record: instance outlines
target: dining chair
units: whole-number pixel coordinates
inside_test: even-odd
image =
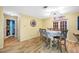
[[[53,42],[52,40],[53,45],[51,45],[57,47],[58,50],[59,42],[60,36],[54,36],[53,38]]]
[[[50,42],[50,41],[47,34],[46,29],[39,29],[40,35],[40,40],[41,38],[43,42],[44,41],[47,47],[49,46]]]
[[[67,49],[66,45],[66,41],[68,30],[65,30],[61,31],[60,41],[59,39],[58,43],[60,51],[61,53],[63,49],[62,46],[64,47],[66,52],[68,52]],[[62,42],[63,40],[63,44]]]
[[[40,27],[39,31],[40,35],[40,40],[43,40],[42,29]]]
[[[44,29],[39,28],[41,29],[39,29],[40,35],[40,39],[43,43],[45,41],[44,32],[42,32],[46,30]]]
[[[46,28],[49,30],[53,30],[53,28]]]
[[[48,38],[50,38],[50,46],[53,47],[57,47],[58,50],[58,41],[60,38],[60,32],[54,31],[53,33],[51,30],[51,34],[49,31]]]
[[[48,41],[49,48],[52,47],[57,47],[57,42],[59,41],[57,41],[59,38],[59,36],[52,36],[52,34],[50,32],[46,31],[46,37]]]
[[[73,33],[73,35],[76,37],[77,41],[76,39],[76,44],[79,44],[79,34],[77,34]]]
[[[46,31],[47,33],[46,37],[47,37],[50,43],[49,46],[50,44],[49,48],[52,47],[50,48],[55,47],[59,46],[58,45],[57,43],[59,42],[57,40],[61,39],[59,37],[59,32],[57,36],[56,36],[55,32],[53,35],[52,32],[48,31]],[[55,37],[54,35],[55,33]]]

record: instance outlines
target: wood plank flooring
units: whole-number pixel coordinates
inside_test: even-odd
[[[15,44],[20,42],[14,37],[8,37],[10,38],[6,38],[4,41],[4,48],[10,46],[14,45]]]
[[[40,52],[38,50],[40,49],[42,42],[41,43],[40,38],[37,38],[28,40],[21,42],[17,41],[16,38],[11,38],[13,37],[6,39],[5,38],[4,44],[4,48],[2,49],[0,49],[0,52],[9,53],[18,53],[16,52],[20,53],[23,52],[21,53],[25,52],[29,53],[30,52]]]
[[[53,47],[48,49],[49,48],[45,47],[45,43],[41,40],[40,41],[40,37],[35,38],[28,40],[20,42],[15,38],[13,37],[9,37],[11,38],[5,39],[4,44],[4,48],[0,49],[0,53],[59,53],[61,52],[57,49]],[[67,42],[67,48],[69,53],[79,53],[79,44],[76,44],[71,42]]]

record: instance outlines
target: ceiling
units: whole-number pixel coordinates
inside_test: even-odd
[[[47,6],[47,8],[42,8],[45,6],[3,6],[4,10],[4,13],[14,15],[20,15],[18,14],[28,15],[40,18],[45,18],[50,16],[51,12],[58,11],[60,11],[58,12],[65,14],[63,13],[74,12],[79,12],[79,6],[73,6],[75,7],[71,6],[67,7],[66,5],[66,7],[62,6]]]

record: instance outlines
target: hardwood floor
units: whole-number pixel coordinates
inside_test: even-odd
[[[41,40],[40,41],[40,37],[35,38],[21,42],[20,42],[15,38],[11,37],[7,39],[5,39],[4,44],[4,48],[0,49],[0,53],[60,53],[60,51],[54,47],[48,49],[48,47],[45,47],[45,43]],[[69,53],[79,53],[79,44],[76,44],[71,42],[67,42],[67,48]],[[64,50],[63,52],[65,52]]]
[[[5,42],[4,47],[3,49],[0,49],[0,53],[1,52],[7,53],[5,52],[10,53],[10,52],[14,53],[21,52],[19,53],[23,52],[21,53],[26,52],[28,52],[26,53],[31,52],[39,52],[40,46],[41,48],[42,41],[40,41],[40,38],[37,38],[28,40],[21,42],[17,41],[16,38],[7,38],[9,39],[5,39],[4,44]]]
[[[19,43],[19,41],[14,37],[8,37],[10,38],[6,38],[4,41],[4,48],[7,47],[11,46],[17,43]]]

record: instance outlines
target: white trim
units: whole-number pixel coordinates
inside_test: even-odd
[[[72,40],[66,40],[69,42],[76,43],[76,41]]]
[[[77,29],[78,27],[78,22],[77,22],[78,20],[78,16],[76,16],[76,30],[79,30]]]
[[[4,16],[3,14],[3,19],[1,19],[2,21],[2,39],[3,43],[2,41],[3,44],[0,48],[3,48],[4,44],[4,27],[5,29],[4,24]]]
[[[6,36],[5,39],[10,37],[10,35],[8,36]]]
[[[20,40],[20,15],[16,17],[18,17],[17,21],[17,25],[16,23],[18,30],[17,29],[18,34],[17,32],[18,36],[18,40]]]

